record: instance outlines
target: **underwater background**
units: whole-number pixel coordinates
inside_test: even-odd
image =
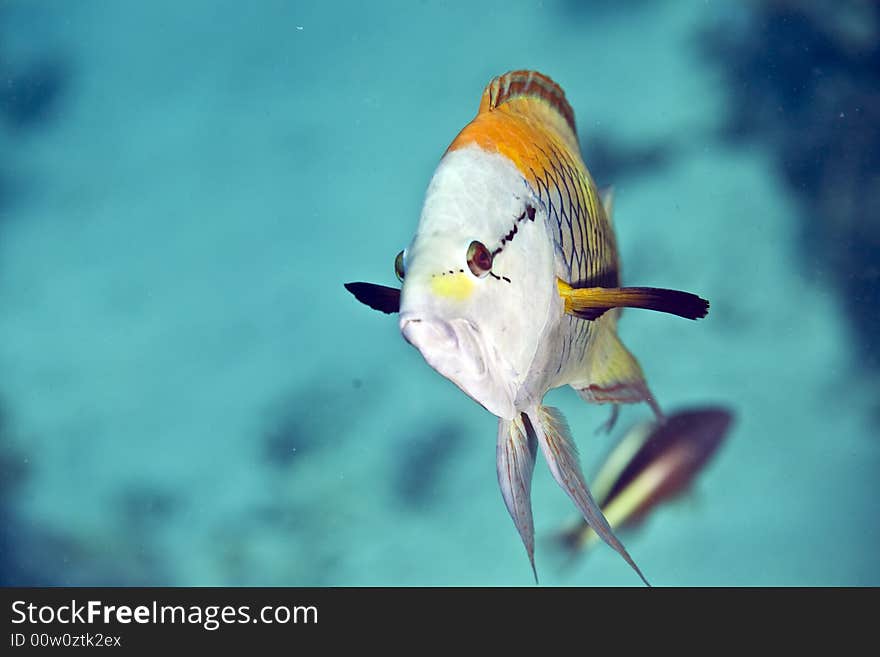
[[[6,585],[531,585],[529,562],[501,499],[495,472],[495,419],[431,369],[401,337],[395,320],[358,304],[342,286],[355,279],[394,285],[393,258],[415,231],[426,185],[445,147],[474,114],[489,79],[517,68],[536,68],[561,84],[575,111],[586,162],[600,185],[615,184],[615,221],[626,284],[687,289],[711,300],[710,316],[697,323],[640,311],[626,311],[619,328],[665,410],[719,403],[736,414],[733,430],[686,497],[658,508],[639,528],[620,536],[652,583],[662,585],[879,585],[880,513],[877,506],[880,430],[880,17],[876,2],[632,0],[512,2],[77,1],[0,0],[0,582]],[[550,538],[577,513],[539,461],[533,491],[540,582],[558,585],[639,585],[639,579],[613,551],[601,545],[566,569],[558,568]],[[568,387],[547,395],[569,418],[588,477],[628,427],[651,416],[647,404],[625,407],[612,435],[596,434],[608,408],[584,404]]]

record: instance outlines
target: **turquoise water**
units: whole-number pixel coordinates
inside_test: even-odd
[[[620,327],[664,409],[720,402],[738,417],[727,442],[686,498],[658,509],[639,530],[621,536],[649,579],[658,585],[880,585],[876,472],[880,462],[877,353],[848,289],[840,283],[871,270],[848,252],[839,220],[826,232],[812,230],[818,210],[779,162],[814,162],[822,153],[784,150],[808,104],[832,97],[827,114],[838,122],[869,114],[870,108],[824,87],[805,90],[795,110],[765,92],[777,63],[718,51],[719,35],[757,51],[775,35],[747,29],[754,18],[739,2],[491,2],[356,3],[280,2],[30,2],[0,1],[0,108],[0,512],[3,522],[0,573],[5,584],[133,585],[530,585],[532,573],[498,490],[495,471],[495,419],[430,369],[401,338],[395,320],[359,305],[341,286],[352,279],[394,284],[393,259],[414,232],[427,182],[449,141],[475,113],[483,87],[494,76],[517,67],[538,69],[561,83],[576,113],[587,162],[599,182],[616,184],[615,220],[626,282],[692,290],[712,301],[710,317],[699,324],[631,310]],[[636,585],[640,582],[619,557],[602,546],[565,571],[556,568],[546,539],[576,515],[539,458],[533,494],[541,582],[562,585]],[[646,405],[626,407],[612,436],[594,434],[608,411],[584,403],[567,388],[548,395],[570,420],[588,473],[630,425],[651,415]],[[830,158],[816,186],[842,190],[828,207],[866,196],[840,158]],[[759,130],[731,129],[734,106],[763,112]],[[857,241],[870,257],[878,213],[863,210]],[[848,277],[834,268],[838,262],[862,264]],[[847,22],[828,39],[855,39]],[[877,136],[869,123],[859,144]],[[869,157],[862,170],[880,170]]]

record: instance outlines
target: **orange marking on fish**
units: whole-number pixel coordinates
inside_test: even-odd
[[[607,270],[617,270],[613,240],[596,185],[582,159],[574,122],[574,114],[561,88],[549,78],[534,71],[514,71],[492,81],[485,87],[477,115],[456,137],[449,146],[446,153],[474,145],[489,153],[498,153],[510,160],[537,194],[545,200],[556,198],[556,212],[564,215],[568,222],[579,222],[577,229],[564,231],[560,223],[560,242],[564,249],[588,250],[591,262],[589,268],[569,257],[569,265],[573,267],[572,281],[580,283],[590,281],[601,284],[613,284],[616,280],[616,273],[606,277]]]
[[[514,71],[491,81],[484,90],[476,118],[462,130],[449,147],[450,151],[475,143],[488,152],[500,152],[514,162],[525,176],[534,179],[530,172],[554,168],[555,164],[547,157],[554,150],[573,161],[579,158],[579,147],[575,133],[574,114],[561,88],[548,77],[533,71]]]
[[[537,184],[537,176],[545,171],[557,169],[557,165],[549,157],[554,152],[573,165],[576,161],[569,146],[546,122],[540,115],[552,111],[549,107],[530,107],[542,102],[519,97],[494,109],[482,112],[460,132],[447,150],[452,151],[474,144],[489,152],[497,152],[507,157],[533,186]]]

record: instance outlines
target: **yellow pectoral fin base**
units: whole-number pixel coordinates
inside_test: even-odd
[[[580,288],[573,288],[561,279],[557,279],[559,294],[563,298],[565,312],[585,320],[595,320],[612,308],[639,308],[672,314],[689,319],[698,319],[706,316],[709,308],[708,301],[694,294],[670,289],[643,287],[605,288],[600,287]]]

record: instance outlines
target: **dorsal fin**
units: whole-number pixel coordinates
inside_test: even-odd
[[[536,71],[520,70],[506,73],[493,79],[484,90],[479,109],[479,113],[491,111],[514,99],[538,99],[554,110],[562,120],[557,128],[567,140],[577,143],[574,113],[561,87],[547,76]]]

